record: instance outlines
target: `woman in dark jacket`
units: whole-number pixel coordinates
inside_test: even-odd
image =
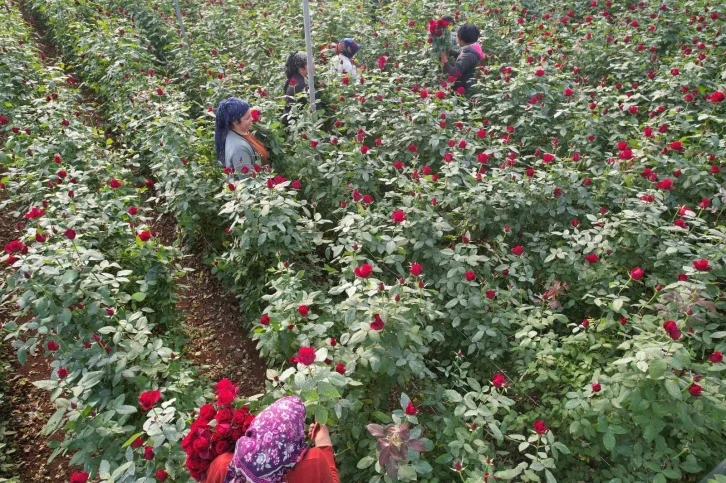
[[[451,50],[441,53],[441,60],[444,65],[445,72],[456,78],[452,88],[459,93],[465,93],[473,84],[473,78],[475,69],[484,57],[484,54],[481,47],[477,42],[479,37],[479,29],[473,24],[467,23],[460,26],[457,32],[457,41],[461,49],[457,51]],[[456,56],[456,61],[454,65],[449,64],[449,55]]]
[[[308,101],[306,96],[298,96],[299,94],[307,91],[307,77],[308,73],[307,64],[307,56],[305,52],[300,51],[289,54],[285,66],[286,82],[284,87],[285,101],[285,107],[282,119],[284,125],[288,126],[293,117],[289,114],[294,103],[297,102],[303,107]]]

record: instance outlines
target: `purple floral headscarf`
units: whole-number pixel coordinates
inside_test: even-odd
[[[234,455],[227,472],[224,483],[278,483],[284,481],[285,477],[302,458],[306,450],[305,437],[305,405],[296,395],[280,399],[258,414],[250,426],[246,434],[237,440]]]

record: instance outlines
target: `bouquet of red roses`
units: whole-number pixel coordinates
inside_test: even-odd
[[[201,481],[213,460],[220,454],[234,451],[236,441],[244,435],[255,416],[251,414],[247,406],[237,409],[232,406],[237,394],[236,386],[226,378],[219,381],[215,386],[217,397],[216,404],[205,404],[200,408],[198,418],[192,423],[190,431],[182,441],[181,446],[187,455],[186,466],[191,476],[197,481]]]
[[[440,58],[442,52],[446,52],[451,46],[451,37],[449,29],[449,21],[442,19],[434,20],[434,19],[429,20],[427,29],[429,33],[428,43],[432,45],[432,54],[436,59]]]

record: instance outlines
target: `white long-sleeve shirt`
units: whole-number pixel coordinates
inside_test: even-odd
[[[331,58],[331,62],[332,68],[340,74],[347,75],[353,80],[357,80],[358,77],[356,67],[349,58],[341,54],[338,54]]]

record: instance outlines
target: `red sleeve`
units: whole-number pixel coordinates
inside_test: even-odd
[[[324,447],[322,448],[312,448],[308,450],[303,460],[298,463],[293,470],[286,478],[287,483],[340,483],[338,474],[334,459],[334,455],[332,447]]]

